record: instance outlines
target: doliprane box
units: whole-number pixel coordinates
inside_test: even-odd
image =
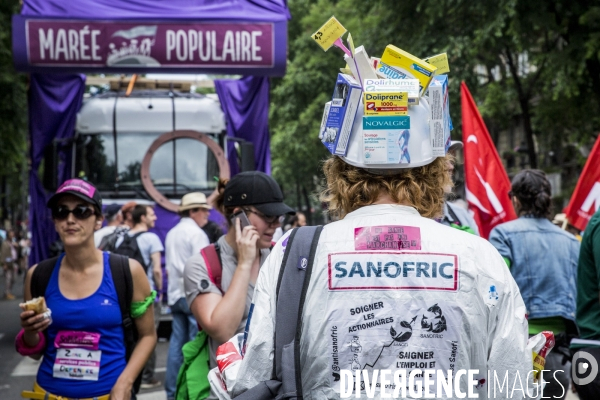
[[[324,110],[327,114],[325,126],[321,129],[320,136],[321,140],[331,154],[343,156],[347,155],[348,145],[356,113],[361,102],[362,87],[352,76],[339,73],[330,106]]]

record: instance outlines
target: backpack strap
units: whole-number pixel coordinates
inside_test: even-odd
[[[217,243],[213,243],[203,248],[200,252],[205,262],[210,280],[217,286],[219,290],[223,293],[221,286],[222,270],[222,264],[221,260],[220,247]]]
[[[274,369],[276,379],[282,382],[281,392],[285,394],[295,392],[297,398],[302,398],[300,355],[300,345],[303,307],[313,267],[316,250],[323,226],[310,226],[296,229],[291,235],[286,250],[287,258],[284,254],[284,261],[281,268],[278,286],[275,331],[275,346]],[[294,375],[290,376],[285,370],[291,367],[290,362],[293,366]],[[294,353],[284,355],[284,347],[288,347],[288,352]],[[279,297],[280,292],[286,295]],[[293,349],[289,347],[293,343]]]
[[[449,213],[452,219],[451,221],[448,217],[448,215],[445,215],[445,219],[448,220],[449,223],[453,223],[459,226],[462,226],[462,224],[460,220],[455,212],[452,208],[447,202],[446,205],[448,212]]]
[[[60,256],[56,256],[49,259],[44,260],[38,263],[32,275],[30,283],[30,291],[32,298],[40,297],[45,295],[46,291],[54,269]],[[47,340],[48,334],[46,329],[43,333]]]
[[[52,258],[41,261],[37,266],[33,272],[30,284],[30,290],[32,298],[44,296],[51,277],[59,257],[52,257]]]
[[[118,297],[120,309],[122,316],[122,323],[124,331],[126,350],[126,359],[128,360],[133,350],[128,347],[131,343],[135,344],[135,337],[133,329],[134,323],[131,314],[131,305],[133,297],[133,280],[130,269],[128,257],[117,254],[109,253],[109,262],[113,279],[113,283]]]
[[[276,299],[275,350],[272,379],[261,382],[237,397],[236,400],[294,399],[303,399],[301,377],[300,354],[300,346],[302,322],[302,311],[309,284],[322,226],[307,226],[293,229],[289,237],[278,279]],[[279,297],[280,290],[286,296]]]
[[[129,258],[125,256],[113,253],[109,253],[109,262],[112,276],[119,303],[122,318],[122,322],[124,337],[126,362],[130,360],[138,339],[137,329],[131,315],[131,306],[133,298],[133,280],[129,264]],[[142,374],[140,373],[133,385],[134,394],[138,392],[140,387]]]

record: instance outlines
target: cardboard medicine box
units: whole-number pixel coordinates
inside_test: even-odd
[[[364,92],[363,95],[364,111],[364,115],[408,115],[408,92]]]
[[[365,164],[395,164],[410,163],[410,157],[408,153],[408,143],[410,136],[410,116],[363,116],[363,151]]]
[[[399,67],[400,71],[409,74],[408,78],[415,78],[419,80],[421,88],[421,94],[423,94],[428,87],[437,69],[436,67],[393,45],[388,45],[385,50],[381,58],[381,62],[395,69]]]
[[[449,108],[448,83],[448,79],[447,75],[440,75],[434,77],[428,89],[429,94],[430,116],[430,134],[433,156],[445,156],[450,143],[451,122]]]
[[[339,73],[330,106],[326,105],[323,120],[326,118],[325,126],[321,130],[319,137],[331,154],[342,156],[346,155],[354,121],[357,111],[361,101],[362,87],[352,76]]]
[[[377,75],[383,78],[388,79],[405,79],[410,78],[406,73],[399,71],[379,60],[376,67],[376,71]]]
[[[349,68],[352,72],[353,77],[359,79],[361,84],[364,84],[364,79],[377,79],[377,75],[370,59],[363,46],[359,46],[355,51],[354,57],[351,57],[345,54],[344,58]]]
[[[420,91],[419,82],[417,79],[365,79],[364,84],[364,92],[407,92],[408,94],[408,105],[418,105],[420,96],[419,91]]]

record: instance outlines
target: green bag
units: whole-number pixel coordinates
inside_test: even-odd
[[[456,224],[452,223],[450,225],[451,227],[459,230],[464,231],[471,234],[477,235],[475,231],[471,227],[467,226],[460,226]]]
[[[175,400],[201,400],[207,398],[210,394],[210,384],[208,379],[208,375],[210,371],[210,358],[209,337],[205,332],[201,330],[192,341],[185,344],[182,348],[184,361],[178,374]],[[220,249],[217,243],[214,243],[201,250],[211,281],[215,284],[222,293],[221,284],[222,269]]]
[[[178,375],[177,381],[176,400],[199,400],[207,398],[210,394],[210,384],[208,380],[208,374],[210,370],[210,354],[208,336],[204,331],[200,331],[193,340],[185,344],[182,349],[184,361]]]

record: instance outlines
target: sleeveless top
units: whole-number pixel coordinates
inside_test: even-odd
[[[96,292],[86,298],[75,300],[66,299],[60,291],[58,283],[59,270],[64,254],[59,257],[45,293],[46,304],[52,311],[53,321],[46,331],[47,344],[37,376],[37,383],[44,389],[53,394],[73,398],[102,396],[109,393],[126,366],[124,338],[121,315],[117,293],[113,283],[109,262],[108,252],[103,254],[104,271],[102,281]]]

